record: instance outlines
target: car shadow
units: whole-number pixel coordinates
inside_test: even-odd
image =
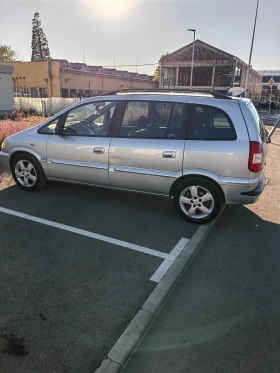
[[[117,190],[61,183],[51,182],[47,187],[37,192],[26,192],[14,185],[0,191],[0,206],[6,208],[90,231],[152,248],[169,252],[178,242],[182,237],[191,238],[198,226],[186,222],[180,218],[174,210],[172,200],[160,196],[135,193]]]
[[[131,360],[125,372],[130,373],[155,372],[160,365],[162,373],[169,372],[180,361],[182,366],[177,368],[180,373],[185,372],[186,365],[191,366],[193,373],[206,372],[221,372],[227,371],[236,372],[279,372],[280,362],[279,350],[280,346],[280,286],[280,225],[263,219],[245,206],[226,207],[185,273],[169,298],[149,332]]]
[[[210,356],[217,356],[218,366],[212,367],[214,371],[240,371],[240,361],[242,366],[246,366],[248,371],[254,371],[257,365],[258,372],[275,371],[276,366],[280,367],[280,358],[279,354],[280,342],[279,336],[280,332],[280,287],[280,224],[262,218],[245,206],[234,206],[226,208],[209,236],[197,258],[198,262],[193,262],[194,283],[201,281],[201,289],[192,295],[200,297],[201,315],[207,308],[206,315],[202,316],[201,324],[206,321],[210,328],[204,327],[205,335],[210,338],[210,347],[206,353],[209,359],[213,360]],[[220,326],[219,336],[211,331],[210,324]],[[279,216],[269,213],[272,220],[279,221]],[[200,273],[196,268],[208,268]],[[210,361],[204,360],[205,366],[209,366]],[[203,360],[203,356],[199,355],[198,359]],[[238,356],[237,362],[232,356]],[[191,300],[190,304],[195,307]],[[266,213],[262,209],[262,214]],[[201,351],[201,346],[197,348]]]

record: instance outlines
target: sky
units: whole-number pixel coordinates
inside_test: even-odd
[[[23,61],[30,61],[31,52],[32,19],[35,12],[39,12],[43,29],[47,37],[52,58],[57,59],[66,59],[70,62],[83,62],[83,47],[85,63],[92,65],[113,66],[115,57],[115,65],[139,65],[128,67],[116,67],[122,70],[136,71],[149,74],[153,73],[160,55],[166,52],[172,52],[192,42],[193,34],[186,29],[194,27],[197,31],[197,38],[234,55],[248,63],[257,0],[0,0],[1,19],[0,24],[0,44],[7,44],[19,52]],[[280,70],[280,35],[277,18],[280,13],[280,0],[260,0],[259,10],[252,61],[253,68],[257,70]],[[139,66],[142,64],[152,64],[147,66]]]

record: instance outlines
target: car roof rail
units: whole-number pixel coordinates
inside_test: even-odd
[[[116,95],[119,93],[131,93],[135,92],[144,93],[179,93],[177,94],[184,93],[194,93],[199,94],[199,93],[211,95],[213,98],[222,99],[232,99],[232,96],[220,93],[216,91],[210,90],[209,91],[205,90],[185,89],[135,89],[131,89],[127,88],[129,89],[121,89],[108,92],[105,93],[100,96],[103,96]]]

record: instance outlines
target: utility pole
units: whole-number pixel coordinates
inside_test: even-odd
[[[194,62],[194,54],[195,38],[196,30],[194,29],[188,29],[188,31],[190,31],[194,33],[193,42],[192,57],[191,73],[190,82],[190,87],[192,87],[193,80],[193,76]]]
[[[255,34],[257,19],[258,16],[259,0],[257,0],[257,4],[255,18],[253,33],[251,45],[249,61],[249,65],[247,69],[246,79],[245,84],[245,88],[246,96],[247,98],[248,92],[247,93],[249,81],[249,76],[251,68],[251,62],[253,49],[254,43]]]

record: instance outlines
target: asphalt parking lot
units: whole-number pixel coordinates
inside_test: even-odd
[[[10,182],[0,192],[0,285],[0,373],[93,372],[99,365],[154,289],[161,277],[172,263],[175,257],[196,231],[197,227],[189,224],[180,219],[173,209],[172,202],[165,198],[59,183],[50,183],[45,190],[34,193],[24,192]],[[266,122],[268,126],[274,124]]]
[[[25,192],[13,185],[0,191],[1,260],[0,265],[0,282],[3,286],[0,295],[0,369],[1,373],[93,372],[98,366],[153,290],[164,273],[172,263],[171,252],[176,256],[198,228],[180,219],[175,212],[170,200],[159,197],[58,183],[50,183],[45,190],[34,193]]]
[[[124,373],[222,373],[226,372],[237,373],[280,373],[280,316],[279,312],[280,302],[279,290],[280,272],[280,169],[279,165],[280,153],[280,124],[271,138],[267,160],[266,170],[267,186],[255,205],[226,207],[197,253],[188,269],[180,279],[149,330],[124,369]],[[268,128],[271,124],[264,121]]]

